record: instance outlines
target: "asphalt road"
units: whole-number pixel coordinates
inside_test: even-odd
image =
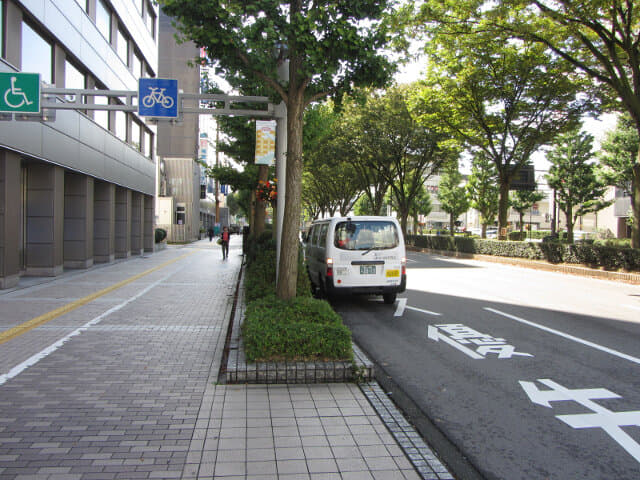
[[[408,288],[394,306],[384,305],[378,297],[356,297],[337,299],[332,302],[352,331],[355,340],[380,367],[380,376],[390,376],[394,385],[418,410],[424,421],[414,418],[417,424],[434,425],[444,439],[441,450],[434,446],[458,477],[513,480],[635,480],[640,479],[640,286],[466,260],[456,260],[419,253],[409,253]]]

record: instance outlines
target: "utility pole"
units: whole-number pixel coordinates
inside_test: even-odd
[[[287,120],[287,108],[285,102],[283,101],[275,107],[276,127],[276,173],[278,181],[277,186],[277,199],[275,216],[276,230],[276,280],[278,277],[279,264],[281,248],[281,242],[284,212],[286,193],[286,172]],[[289,80],[289,61],[285,56],[280,62],[278,66],[278,77],[280,81],[285,82]]]
[[[219,203],[220,205],[219,196],[219,182],[216,177],[215,184],[215,223],[219,223]],[[216,120],[216,167],[219,167],[219,147],[218,149],[219,141],[219,137],[220,129],[218,120]]]

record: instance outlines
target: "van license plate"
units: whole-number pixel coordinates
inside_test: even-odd
[[[386,277],[399,277],[400,275],[400,273],[398,269],[392,269],[386,271]]]
[[[374,265],[361,265],[360,268],[360,274],[376,274],[376,266]]]

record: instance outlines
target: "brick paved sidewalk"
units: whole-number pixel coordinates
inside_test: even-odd
[[[222,261],[220,247],[206,239],[184,247],[170,247],[158,253],[47,280],[0,294],[0,479],[13,480],[177,478],[194,479],[383,479],[452,478],[444,468],[430,476],[419,476],[359,387],[353,384],[242,386],[216,383],[240,265],[240,238],[233,236],[229,260]],[[38,326],[6,336],[28,320],[42,318]],[[70,304],[76,308],[58,316],[47,313]],[[117,289],[103,290],[120,283]]]

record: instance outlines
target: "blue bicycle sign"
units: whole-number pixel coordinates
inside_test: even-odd
[[[139,98],[138,113],[142,116],[173,118],[178,117],[178,81],[174,79],[162,79],[140,78],[139,83],[138,100]]]

